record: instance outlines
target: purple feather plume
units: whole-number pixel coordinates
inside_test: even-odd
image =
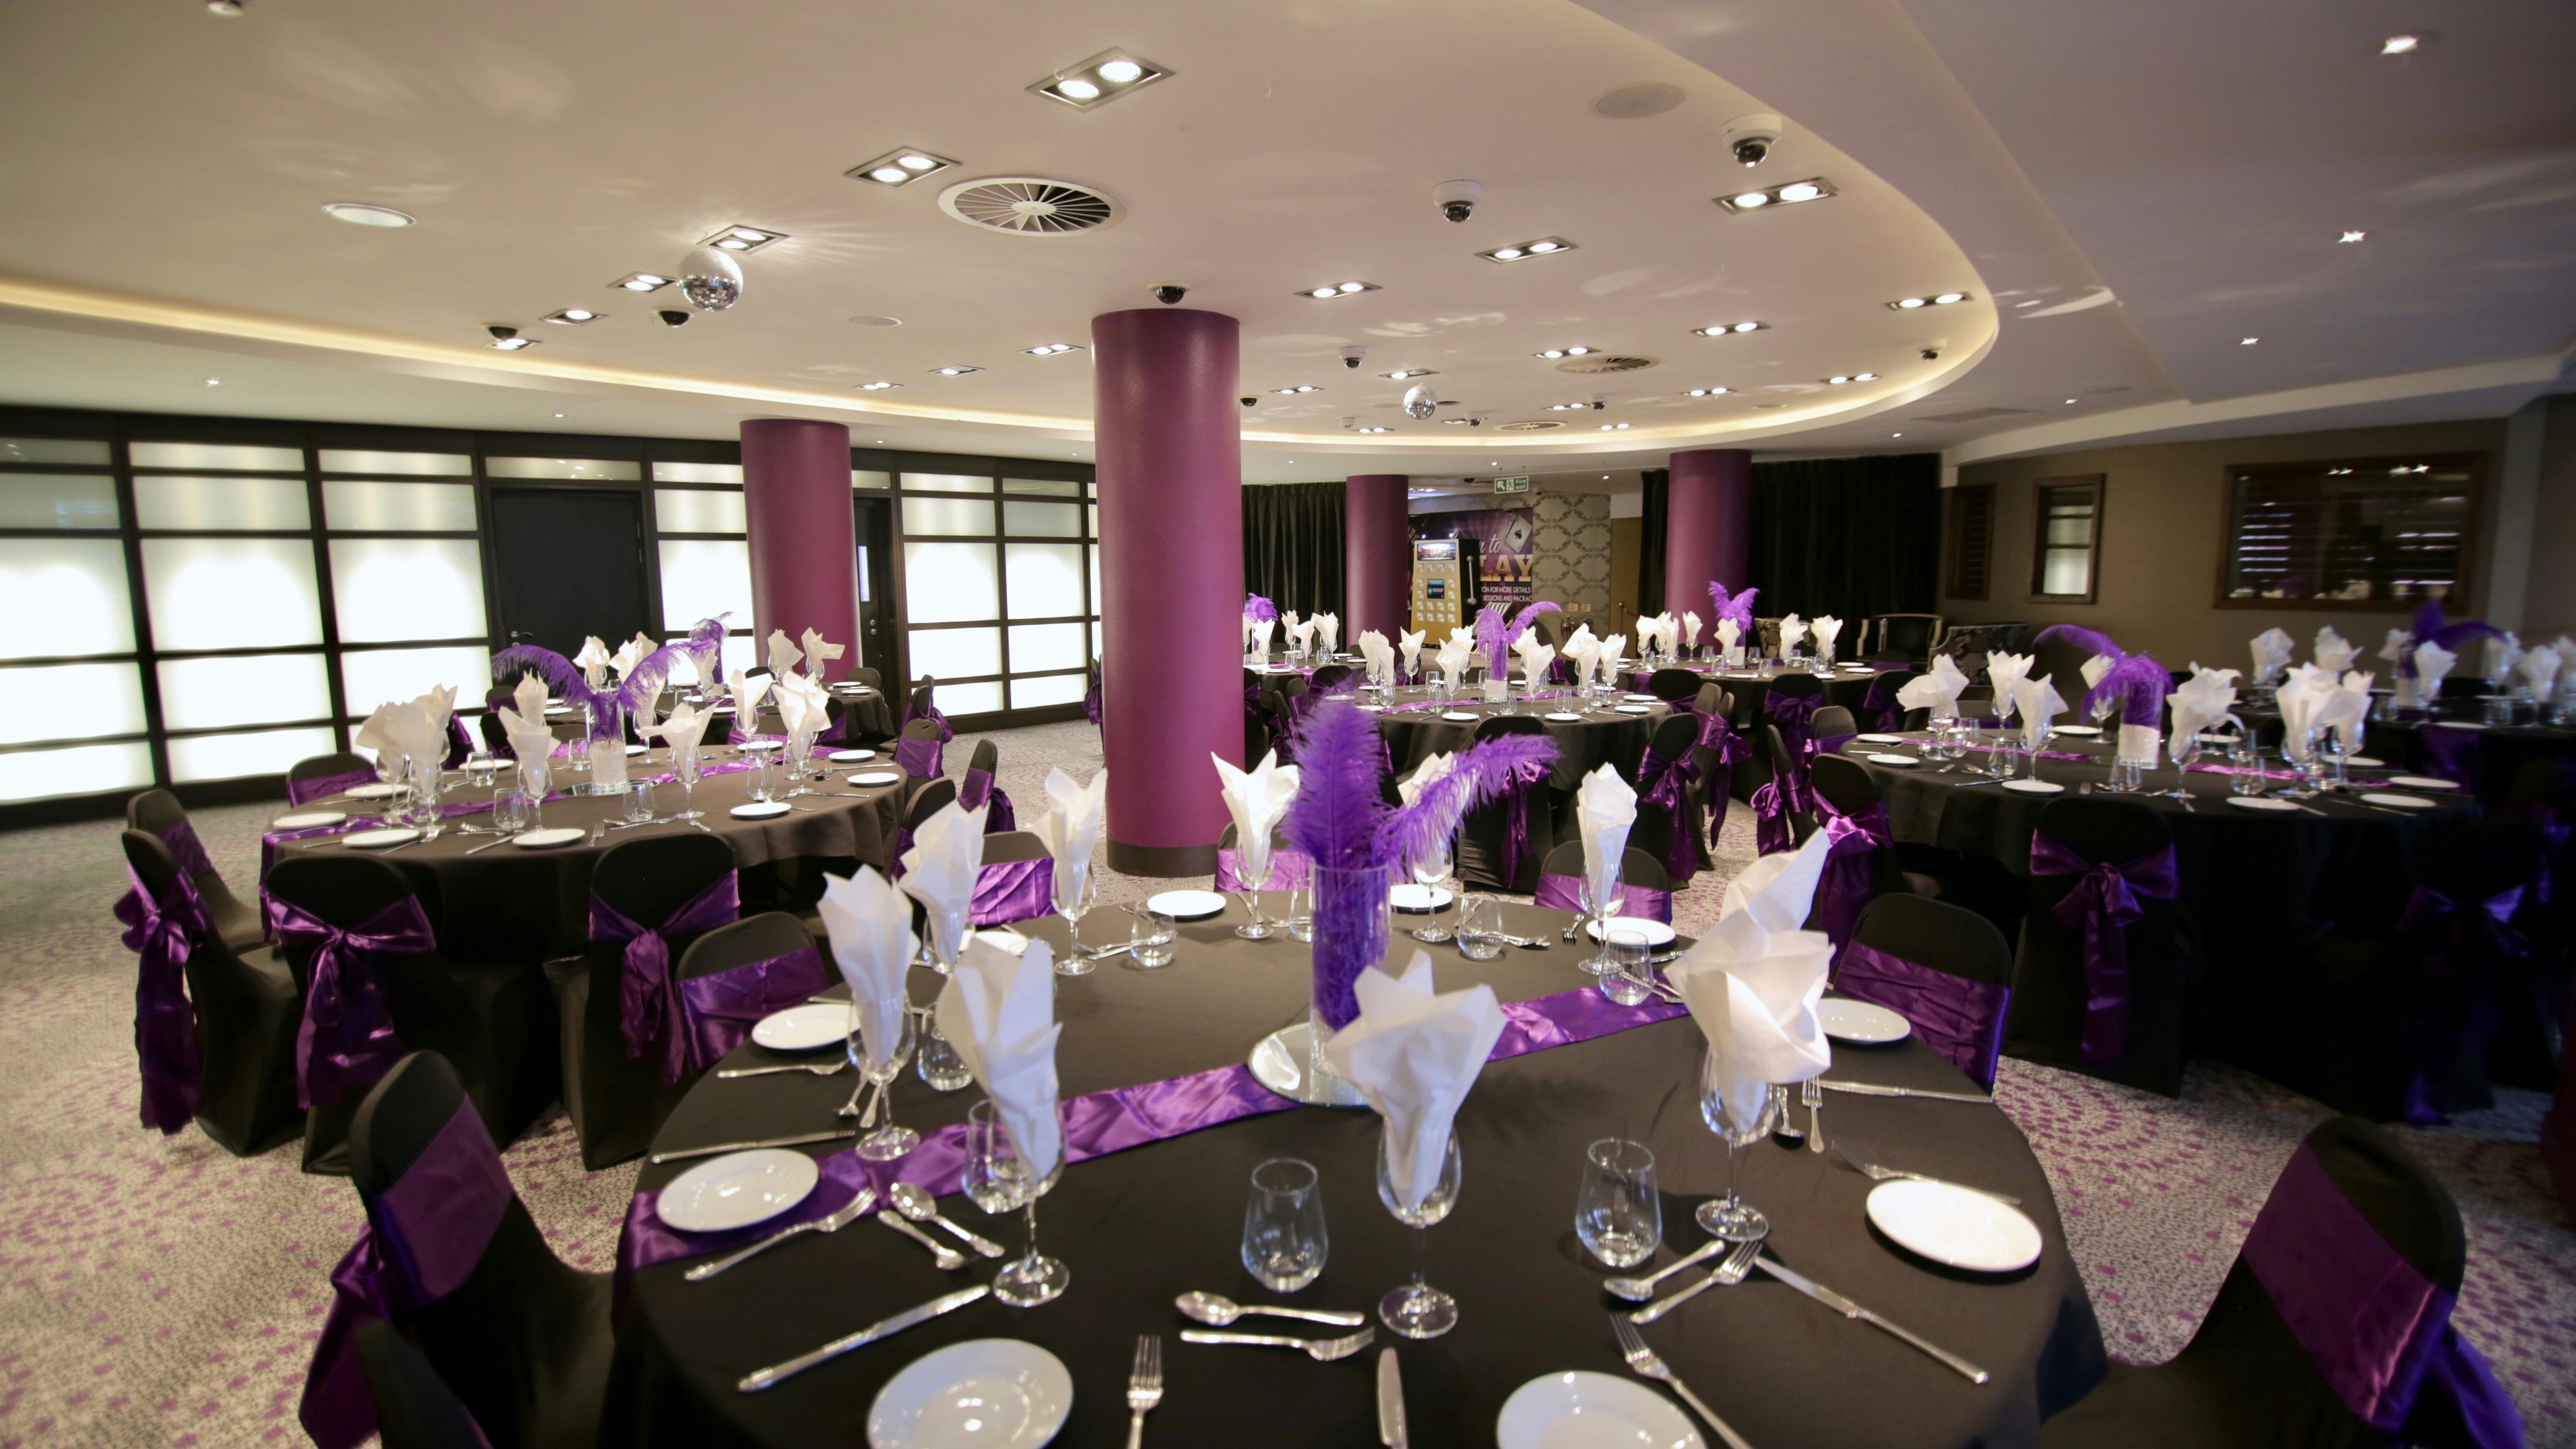
[[[1548,774],[1559,752],[1553,739],[1545,735],[1511,735],[1488,739],[1457,754],[1451,771],[1424,789],[1412,804],[1397,809],[1381,828],[1383,859],[1391,864],[1422,860],[1434,855],[1444,855],[1465,814],[1478,805],[1503,796]]]
[[[1280,615],[1272,600],[1256,594],[1247,596],[1242,618],[1250,622],[1276,622]]]
[[[1506,648],[1515,643],[1530,629],[1539,614],[1561,612],[1561,606],[1553,601],[1540,600],[1532,603],[1515,614],[1505,626],[1504,633]]]
[[[1761,590],[1751,586],[1731,597],[1724,582],[1712,581],[1709,590],[1715,614],[1712,624],[1718,620],[1733,618],[1738,622],[1739,638],[1749,638],[1754,632],[1754,602]]]
[[[1491,673],[1499,675],[1506,670],[1509,640],[1504,619],[1498,606],[1486,605],[1478,614],[1473,623],[1474,638],[1477,648],[1486,655]]]
[[[1290,842],[1325,869],[1360,869],[1380,864],[1378,836],[1391,810],[1383,798],[1381,753],[1375,716],[1340,700],[1328,700],[1307,714],[1295,737],[1301,785],[1284,818],[1283,830]]]
[[[2456,655],[2473,639],[2500,637],[2500,631],[2482,622],[2465,620],[2446,624],[2440,601],[2428,601],[2417,610],[2413,618],[2408,647],[2400,657],[2397,672],[2402,676],[2411,678],[2417,675],[2413,655],[2413,646],[2429,642]]]
[[[544,679],[552,691],[570,704],[588,706],[614,700],[616,691],[593,690],[589,685],[583,671],[557,652],[534,645],[516,645],[494,653],[490,671],[496,685],[513,681],[523,673],[535,673]]]
[[[2088,654],[2108,656],[2116,662],[2129,657],[2107,634],[2075,625],[2057,624],[2042,630],[2033,644],[2050,642],[2054,638],[2088,650]]]
[[[686,640],[678,646],[693,661],[702,685],[713,685],[721,682],[721,649],[727,634],[726,622],[730,616],[730,611],[697,621]]]
[[[2122,723],[2153,726],[2159,722],[2165,694],[2172,688],[2171,674],[2148,654],[2118,655],[2113,665],[2081,699],[2078,713],[2089,714],[2098,698],[2115,697],[2122,701]]]

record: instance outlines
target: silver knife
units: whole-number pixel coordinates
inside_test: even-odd
[[[982,1298],[990,1292],[989,1286],[979,1284],[937,1298],[826,1344],[817,1349],[774,1366],[755,1370],[738,1381],[737,1390],[744,1393],[756,1392],[772,1386],[804,1370],[917,1325]]]
[[[857,1135],[856,1126],[831,1130],[769,1139],[737,1142],[654,1153],[648,1160],[655,1165],[741,1151],[807,1145]]]
[[[1869,1323],[1938,1360],[1978,1385],[1988,1382],[1991,1376],[1984,1370],[1942,1349],[1832,1290],[1802,1276],[1767,1257],[1756,1257],[1755,1266],[1780,1281],[1849,1318]]]
[[[1819,1079],[1825,1089],[1869,1096],[1928,1099],[1965,1102],[1984,1105],[1994,1105],[1991,1096],[1973,1093],[1948,1092],[1826,1079]]]
[[[1398,1354],[1394,1347],[1383,1348],[1379,1361],[1377,1379],[1377,1402],[1381,1444],[1388,1449],[1410,1449]]]

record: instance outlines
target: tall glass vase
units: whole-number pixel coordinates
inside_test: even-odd
[[[627,775],[623,706],[615,703],[592,703],[584,705],[587,737],[587,752],[593,785],[613,789],[624,785]]]
[[[1310,1072],[1319,1084],[1338,1079],[1323,1051],[1334,1033],[1349,1024],[1359,1014],[1354,987],[1361,972],[1381,965],[1391,938],[1391,891],[1395,877],[1395,867],[1333,868],[1315,866],[1311,878],[1313,894],[1312,989],[1310,1008]]]

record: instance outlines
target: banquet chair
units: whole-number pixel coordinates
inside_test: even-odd
[[[1823,705],[1810,716],[1808,730],[1811,742],[1835,740],[1858,733],[1858,728],[1851,710],[1841,705]]]
[[[1213,888],[1220,892],[1237,892],[1248,889],[1284,891],[1306,888],[1311,882],[1312,858],[1289,844],[1283,834],[1274,828],[1270,850],[1268,876],[1256,887],[1246,882],[1240,872],[1240,853],[1237,827],[1230,822],[1220,834]]]
[[[880,671],[870,666],[854,665],[844,675],[845,682],[857,683],[882,692],[883,686],[883,678]]]
[[[511,1142],[553,1102],[558,1086],[555,1009],[541,968],[526,963],[457,960],[431,952],[370,952],[358,969],[369,972],[382,995],[400,1048],[438,1051],[458,1070],[491,1138]],[[345,852],[290,852],[271,869],[266,886],[272,900],[299,909],[342,931],[354,931],[417,901],[409,880],[394,862]],[[302,1167],[309,1172],[336,1174],[348,1171],[348,1133],[360,1094],[354,1089],[315,1105],[306,1114]],[[280,949],[300,989],[311,991],[316,944],[288,939]],[[344,990],[351,962],[343,960]]]
[[[1871,622],[1875,625],[1874,638],[1869,646],[1870,658],[1899,658],[1925,664],[1943,634],[1943,617],[1934,614],[1900,613],[1876,616]]]
[[[939,721],[917,717],[902,726],[895,752],[896,763],[906,775],[916,780],[937,779],[944,772],[944,742]]]
[[[1930,877],[1904,871],[1889,828],[1885,796],[1863,764],[1839,755],[1819,755],[1811,762],[1810,789],[1816,817],[1829,832],[1838,835],[1814,898],[1807,927],[1826,931],[1839,945],[1849,938],[1860,910],[1878,897],[1895,894],[1940,895],[1938,883]],[[1838,819],[1851,823],[1838,829],[1833,822]]]
[[[349,1127],[351,1177],[368,1214],[368,1235],[333,1277],[372,1269],[385,1288],[375,1306],[339,1294],[317,1349],[303,1404],[303,1423],[325,1449],[340,1449],[374,1426],[327,1410],[341,1403],[330,1390],[365,1372],[355,1332],[369,1321],[386,1322],[418,1355],[495,1449],[591,1449],[597,1439],[614,1350],[611,1274],[578,1272],[555,1257],[513,1188],[454,1068],[434,1051],[406,1055],[362,1100]]]
[[[2179,1356],[2152,1368],[2113,1363],[2099,1386],[2040,1426],[2044,1449],[2145,1449],[2179,1445],[2224,1449],[2354,1449],[2395,1444],[2517,1446],[2526,1442],[2519,1416],[2483,1360],[2449,1321],[2464,1275],[2467,1245],[2457,1207],[2441,1183],[2388,1132],[2350,1117],[2335,1117],[2312,1128],[2271,1190],[2205,1318]]]
[[[1623,851],[1621,862],[1621,904],[1618,914],[1671,923],[1673,885],[1659,859],[1632,844]],[[1554,846],[1543,863],[1533,898],[1535,906],[1582,913],[1582,895],[1586,871],[1582,841],[1572,839]]]
[[[2184,1065],[2190,952],[2175,894],[2172,836],[2162,816],[2142,804],[2099,797],[2061,797],[2041,809],[2034,831],[2032,861],[2003,1050],[2009,1055],[2171,1096],[2178,1095]],[[2102,970],[2087,965],[2088,936],[2099,936]],[[2112,1005],[2103,1011],[2088,1011],[2088,999],[2099,994]]]
[[[295,1050],[302,998],[294,976],[273,949],[262,945],[238,950],[212,931],[189,941],[182,973],[192,1017],[197,1066],[197,1094],[191,1115],[207,1136],[233,1155],[246,1156],[267,1150],[301,1131],[303,1115],[297,1105]],[[189,887],[172,852],[160,837],[137,829],[120,834],[126,861],[138,888],[156,902],[167,902]]]
[[[692,1038],[685,1069],[692,1083],[745,1040],[762,1017],[805,1003],[840,980],[831,955],[828,929],[786,911],[752,913],[699,934],[672,966],[672,980],[686,992]],[[704,979],[736,973],[729,981],[709,983]]]
[[[358,1328],[353,1338],[373,1405],[383,1449],[489,1449],[488,1441],[471,1415],[430,1365],[387,1323],[375,1319]]]
[[[1352,692],[1359,672],[1349,664],[1332,663],[1315,669],[1308,681],[1308,690],[1318,696]]]
[[[995,779],[998,766],[998,746],[991,738],[984,738],[977,741],[963,780],[959,785],[957,799],[967,809],[989,804],[985,826],[987,835],[1018,829],[1014,804],[999,787]]]
[[[126,808],[126,826],[161,840],[188,875],[215,930],[227,945],[238,951],[249,951],[265,940],[265,927],[256,910],[233,895],[206,853],[182,805],[170,791],[155,788],[131,797]]]
[[[377,782],[378,775],[375,763],[364,755],[343,751],[303,759],[290,766],[285,777],[286,796],[292,806],[336,794],[352,786]],[[486,735],[498,734],[501,729],[497,714],[487,714]],[[506,740],[497,749],[506,753]],[[505,695],[502,703],[510,703]]]
[[[1052,859],[1044,839],[1033,832],[1014,830],[985,836],[969,922],[977,928],[1042,918],[1054,913]]]
[[[1863,729],[1876,732],[1892,732],[1907,727],[1906,712],[1899,702],[1899,694],[1905,686],[1922,676],[1923,670],[1909,669],[1879,672],[1872,680],[1855,717]]]
[[[1773,827],[1774,838],[1783,841],[1775,847],[1763,847],[1761,853],[1799,847],[1819,828],[1808,799],[1812,784],[1802,755],[1786,743],[1777,724],[1759,722],[1751,732],[1768,767],[1768,779],[1777,786],[1774,812],[1780,824]],[[1754,801],[1757,817],[1762,816],[1763,802]],[[1784,839],[1776,833],[1783,828],[1787,833]]]
[[[1294,674],[1267,677],[1262,691],[1263,709],[1268,737],[1262,742],[1264,754],[1275,750],[1281,764],[1295,763],[1295,736],[1305,714],[1314,702],[1307,677]]]
[[[1460,823],[1454,867],[1458,880],[1473,888],[1517,893],[1535,891],[1542,862],[1556,841],[1548,781],[1543,777],[1471,809]],[[1545,735],[1547,726],[1535,716],[1490,716],[1478,725],[1472,738],[1474,743],[1509,735]]]
[[[899,817],[896,835],[890,846],[885,874],[892,880],[904,874],[903,856],[911,848],[916,832],[937,812],[957,800],[957,783],[944,778],[935,778],[924,781],[910,782]]]
[[[1698,673],[1687,669],[1666,667],[1657,669],[1649,676],[1645,692],[1667,703],[1675,704],[1695,698],[1706,683]]]
[[[724,837],[691,832],[628,839],[603,851],[591,875],[588,943],[582,954],[550,968],[560,1026],[563,1100],[580,1144],[585,1170],[596,1171],[640,1154],[696,1079],[694,1072],[666,1081],[663,1047],[679,1015],[672,966],[703,933],[736,920],[741,910],[736,851]]]
[[[1697,746],[1701,731],[1700,720],[1692,713],[1675,711],[1655,727],[1633,782],[1639,796],[1628,844],[1662,863],[1671,886],[1686,887],[1705,861],[1703,799],[1699,788]],[[1667,804],[1655,796],[1668,793],[1677,797]]]
[[[1861,910],[1849,940],[1837,954],[1832,983],[1837,994],[1892,1009],[1907,1017],[1915,1033],[1985,1089],[1993,1088],[2014,962],[2010,943],[1991,921],[1973,911],[1922,895],[1898,892],[1878,895]]]

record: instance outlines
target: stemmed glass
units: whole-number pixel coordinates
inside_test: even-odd
[[[1063,1262],[1042,1256],[1037,1249],[1036,1202],[1060,1180],[1063,1164],[1061,1153],[1055,1169],[1039,1179],[1014,1142],[990,1099],[971,1108],[966,1121],[966,1159],[963,1171],[964,1191],[987,1214],[999,1214],[1016,1208],[1026,1210],[1027,1246],[1023,1256],[1004,1265],[993,1280],[993,1297],[1007,1305],[1028,1308],[1057,1298],[1069,1284],[1069,1269]]]
[[[1393,1184],[1390,1151],[1392,1128],[1382,1123],[1376,1185],[1381,1202],[1398,1222],[1415,1229],[1415,1268],[1411,1283],[1388,1292],[1378,1304],[1379,1319],[1393,1332],[1409,1338],[1426,1339],[1443,1335],[1456,1325],[1459,1310],[1453,1296],[1427,1285],[1424,1274],[1428,1228],[1446,1219],[1455,1204],[1461,1188],[1461,1158],[1454,1130],[1445,1139],[1437,1180],[1419,1204],[1407,1209]]]
[[[1424,888],[1426,902],[1432,908],[1422,924],[1409,932],[1415,940],[1433,945],[1453,939],[1451,931],[1441,925],[1435,893],[1448,878],[1452,867],[1448,843],[1444,840],[1436,848],[1436,852],[1410,863],[1415,883]]]
[[[1262,914],[1259,896],[1261,886],[1266,883],[1270,872],[1270,844],[1266,839],[1256,844],[1239,844],[1237,861],[1244,887],[1240,893],[1250,918],[1247,924],[1234,928],[1233,935],[1248,940],[1268,940],[1274,935],[1273,928]]]
[[[857,1142],[855,1152],[866,1161],[887,1161],[904,1156],[920,1143],[919,1133],[892,1122],[891,1083],[900,1076],[916,1045],[915,1028],[908,1001],[898,1001],[890,1015],[889,1030],[878,1034],[883,1040],[864,1040],[860,1026],[861,1014],[853,1008],[847,1050],[850,1062],[878,1092],[877,1104],[884,1117],[879,1127]]]
[[[693,807],[693,787],[703,775],[696,746],[691,746],[676,752],[674,763],[674,773],[684,792],[684,810],[671,818],[677,820],[694,820],[702,818],[704,813]]]
[[[1613,969],[1609,948],[1609,922],[1617,917],[1623,896],[1623,890],[1615,866],[1606,889],[1597,892],[1588,870],[1578,889],[1579,903],[1586,919],[1590,922],[1596,945],[1595,954],[1580,964],[1587,973],[1602,975]]]
[[[478,746],[468,753],[463,765],[476,788],[489,788],[498,763],[488,749]]]
[[[1776,1096],[1768,1085],[1757,1086],[1758,1100],[1752,1107],[1755,1121],[1740,1131],[1728,1118],[1729,1103],[1722,1100],[1720,1062],[1713,1047],[1704,1054],[1699,1090],[1700,1106],[1704,1122],[1727,1148],[1727,1195],[1701,1203],[1695,1214],[1696,1222],[1713,1237],[1732,1242],[1753,1241],[1768,1235],[1768,1218],[1742,1200],[1736,1187],[1740,1149],[1769,1135],[1778,1111]]]
[[[786,759],[784,768],[786,779],[793,782],[793,787],[785,792],[785,797],[820,794],[808,784],[809,762],[812,746],[812,738],[798,731],[789,735],[784,752]]]
[[[527,824],[529,829],[543,829],[542,804],[551,787],[550,772],[551,756],[541,757],[532,764],[522,761],[519,773],[520,794],[528,805]]]
[[[1098,904],[1099,882],[1095,872],[1073,870],[1068,863],[1058,862],[1051,870],[1051,898],[1055,910],[1068,921],[1071,946],[1054,961],[1055,973],[1062,976],[1079,976],[1089,974],[1095,969],[1095,960],[1086,953],[1079,940],[1081,918]]]
[[[930,964],[942,976],[951,975],[963,948],[972,905],[946,909],[925,900],[926,926],[924,945],[930,956]]]
[[[2096,728],[2105,732],[2099,737],[2114,746],[2109,754],[2106,780],[2100,788],[2103,793],[2123,793],[2124,787],[2116,747],[2116,737],[2111,735],[2107,728],[2110,718],[2121,707],[2115,695],[2106,693],[2094,701],[2088,712]]]

